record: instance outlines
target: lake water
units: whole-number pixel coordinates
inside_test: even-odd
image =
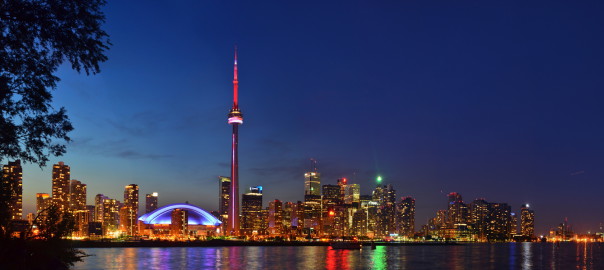
[[[562,243],[558,246],[550,243],[501,243],[499,244],[467,244],[455,246],[379,246],[374,250],[367,248],[360,250],[332,250],[328,247],[206,247],[168,248],[87,248],[82,250],[89,254],[94,255],[75,265],[74,269],[561,269],[604,269],[604,243]]]

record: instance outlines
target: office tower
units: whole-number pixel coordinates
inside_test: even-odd
[[[341,202],[339,203],[342,204],[344,203],[345,194],[348,184],[348,180],[345,178],[339,178],[341,179],[337,179],[337,184],[340,188],[340,194],[339,198]]]
[[[69,200],[70,198],[70,167],[62,162],[53,165],[52,176],[52,195],[53,203],[59,208],[59,212],[63,213],[69,210],[70,204]]]
[[[322,185],[322,203],[321,208],[322,212],[321,221],[321,229],[324,234],[334,235],[335,233],[334,229],[336,212],[336,206],[339,206],[341,203],[341,185]]]
[[[233,106],[228,115],[228,123],[232,125],[232,141],[231,164],[231,185],[229,195],[229,201],[227,229],[229,235],[238,235],[240,227],[239,220],[239,181],[238,158],[238,126],[243,123],[243,115],[239,107],[238,100],[238,80],[237,57],[237,50],[235,47],[234,75],[233,86],[234,99],[233,97]]]
[[[218,218],[223,222],[223,231],[227,227],[228,223],[228,215],[230,198],[231,186],[232,183],[230,177],[219,176],[219,211],[218,209],[219,214]]]
[[[489,220],[488,221],[489,215],[489,204],[485,199],[480,198],[473,201],[470,205],[470,211],[471,215],[470,222],[474,229],[474,233],[477,237],[479,241],[487,241],[487,231]]]
[[[352,234],[356,236],[366,236],[367,234],[368,218],[368,213],[366,208],[361,207],[361,209],[360,209],[353,214],[352,223]]]
[[[36,193],[36,214],[40,214],[41,212],[46,210],[51,204],[52,203],[52,199],[48,193]]]
[[[76,180],[71,180],[70,183],[70,210],[74,211],[77,210],[85,210],[86,206],[86,194],[87,188],[86,184],[82,184],[80,181]]]
[[[353,205],[353,207],[358,208],[360,203],[360,185],[358,184],[348,184],[345,189],[345,194],[344,203]]]
[[[21,220],[22,218],[22,168],[19,160],[17,160],[13,162],[8,162],[8,165],[3,166],[2,178],[0,182],[0,198],[6,201],[7,203],[9,215],[11,220]]]
[[[174,236],[184,236],[188,235],[188,211],[184,209],[177,208],[172,211],[171,216],[171,222],[170,227],[171,235]]]
[[[313,196],[310,198],[318,197],[316,196],[320,197],[321,193],[320,173],[317,170],[316,164],[316,160],[312,159],[311,160],[311,171],[304,174],[305,178],[305,198],[308,196]]]
[[[157,209],[158,207],[158,192],[154,192],[150,194],[146,194],[146,208],[145,213],[148,213],[153,211]]]
[[[124,214],[123,212],[125,224],[122,224],[123,231],[128,235],[133,235],[138,234],[138,221],[139,199],[139,189],[138,185],[134,184],[129,185],[125,186],[124,195],[124,206],[125,210]]]
[[[398,231],[399,235],[409,237],[413,237],[415,230],[414,223],[415,225],[415,199],[411,197],[403,197],[398,205]]]
[[[322,187],[323,207],[324,209],[330,207],[341,204],[342,203],[341,199],[340,186],[338,185],[323,185]]]
[[[247,235],[257,234],[261,232],[263,220],[262,219],[262,186],[257,186],[255,187],[250,187],[250,192],[246,193],[242,195],[242,212],[241,233]]]
[[[295,203],[291,202],[284,202],[283,205],[283,222],[284,234],[288,234],[291,233],[292,229],[292,219],[295,214]]]
[[[305,233],[317,232],[320,228],[321,212],[321,195],[320,174],[317,170],[316,165],[316,160],[311,159],[311,171],[304,174],[305,179],[304,212],[304,222],[303,226]]]
[[[529,204],[523,204],[521,210],[521,232],[522,236],[529,237],[534,237],[534,211],[530,209],[529,208]]]
[[[102,225],[103,235],[108,236],[112,236],[118,229],[119,218],[120,202],[114,199],[111,199],[107,197],[102,200],[103,211],[102,209],[103,218],[102,221]]]
[[[104,212],[103,214],[104,208],[104,200],[106,200],[110,198],[102,194],[97,194],[95,197],[95,212],[94,210],[95,221],[100,222],[102,223],[104,219]]]
[[[268,228],[269,234],[274,235],[281,235],[283,232],[283,209],[281,200],[276,200],[269,202],[268,224]]]

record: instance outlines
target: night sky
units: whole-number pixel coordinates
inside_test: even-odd
[[[51,159],[50,164],[62,161],[71,166],[71,177],[88,184],[88,205],[99,192],[122,201],[124,185],[138,183],[143,207],[145,193],[160,192],[160,205],[186,201],[214,211],[218,204],[218,175],[230,175],[230,127],[226,121],[232,102],[233,46],[239,44],[240,107],[245,115],[240,131],[240,191],[245,192],[249,186],[263,185],[266,207],[268,200],[303,201],[304,172],[310,169],[309,158],[317,158],[322,184],[335,184],[337,178],[346,177],[361,185],[361,194],[371,194],[377,174],[396,188],[397,196],[413,196],[416,200],[416,230],[447,203],[446,193],[458,191],[468,203],[476,198],[509,203],[517,214],[522,203],[530,203],[536,214],[536,233],[543,234],[567,217],[578,232],[594,231],[603,220],[604,160],[603,91],[604,81],[604,3],[597,1],[352,1],[333,2],[243,1],[234,4],[223,1],[110,1],[106,7],[106,28],[113,45],[99,75],[87,76],[73,72],[66,65],[57,75],[63,79],[54,93],[56,107],[65,106],[75,126],[67,155]],[[29,163],[24,169],[24,214],[34,211],[36,192],[51,192],[51,166],[42,169]]]

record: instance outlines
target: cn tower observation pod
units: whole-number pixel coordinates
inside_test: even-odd
[[[146,224],[171,224],[172,218],[172,214],[173,210],[177,209],[186,210],[188,214],[188,225],[197,225],[218,226],[222,224],[222,222],[205,210],[201,208],[194,205],[188,204],[171,204],[159,208],[140,217],[139,220]]]

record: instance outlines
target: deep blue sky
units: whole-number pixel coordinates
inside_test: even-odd
[[[52,163],[62,160],[72,167],[72,178],[88,183],[88,204],[92,204],[94,195],[100,193],[122,200],[124,185],[138,183],[142,194],[159,191],[161,204],[189,201],[209,210],[217,209],[217,175],[229,175],[230,127],[225,120],[232,101],[233,44],[239,44],[240,104],[246,120],[240,130],[241,191],[252,185],[264,185],[265,199],[303,200],[303,172],[309,168],[309,158],[318,159],[323,184],[335,184],[337,177],[347,177],[360,184],[363,195],[371,193],[376,173],[395,186],[398,196],[414,196],[417,203],[417,228],[446,205],[445,192],[459,191],[467,203],[480,196],[492,202],[508,202],[517,213],[521,204],[530,202],[536,213],[537,233],[544,233],[566,217],[580,231],[594,230],[604,219],[602,203],[604,142],[603,110],[604,62],[604,4],[594,1],[511,2],[507,1],[343,1],[338,3],[274,1],[112,1],[106,7],[106,29],[114,43],[98,76],[77,75],[66,67],[57,74],[63,79],[55,93],[55,106],[65,106],[76,128],[66,156],[52,159]],[[51,192],[51,169],[26,166],[24,174],[25,213],[33,211],[35,192]]]

